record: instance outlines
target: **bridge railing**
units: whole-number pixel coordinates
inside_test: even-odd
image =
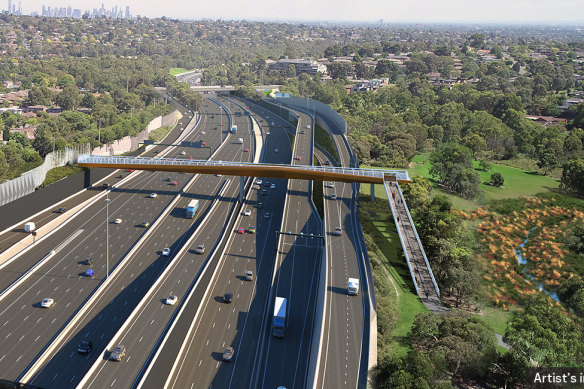
[[[78,157],[78,163],[108,164],[131,165],[145,165],[180,166],[184,166],[249,167],[255,167],[259,166],[268,167],[275,167],[316,172],[344,174],[349,175],[367,177],[383,178],[387,175],[395,176],[397,180],[410,181],[407,170],[388,170],[366,169],[339,167],[290,165],[242,162],[195,160],[168,158],[135,157],[123,156],[96,156],[83,154]]]

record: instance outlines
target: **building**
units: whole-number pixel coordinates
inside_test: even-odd
[[[315,74],[319,72],[324,74],[327,70],[326,66],[311,59],[306,60],[304,59],[292,59],[284,58],[277,61],[269,64],[269,69],[272,70],[284,71],[288,70],[289,66],[292,65],[295,67],[296,73],[297,76],[303,73],[311,74]]]
[[[581,104],[584,103],[584,99],[580,98],[567,98],[562,105],[557,107],[559,109],[563,111],[567,111],[571,106],[576,106]]]
[[[555,124],[560,124],[565,125],[569,122],[568,121],[567,119],[552,117],[554,116],[546,116],[532,115],[528,115],[527,114],[526,119],[532,120],[546,127]]]

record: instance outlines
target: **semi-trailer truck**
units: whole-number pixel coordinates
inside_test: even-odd
[[[355,278],[349,278],[348,281],[348,294],[351,295],[357,295],[359,290],[359,279]]]
[[[231,133],[234,134],[238,133],[237,132],[237,125],[233,125],[231,129]]]
[[[194,215],[198,209],[199,205],[199,200],[191,200],[187,206],[186,215],[187,218],[194,218]]]
[[[282,297],[276,297],[274,308],[273,325],[272,327],[273,331],[273,335],[280,338],[284,338],[287,324],[287,299]]]

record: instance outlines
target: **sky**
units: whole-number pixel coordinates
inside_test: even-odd
[[[205,18],[231,20],[316,21],[376,22],[382,19],[387,23],[395,22],[462,23],[542,23],[576,23],[584,25],[584,0],[296,0],[292,1],[286,0],[165,0],[82,0],[20,0],[25,15],[35,11],[40,13],[43,5],[54,7],[70,7],[85,10],[101,7],[102,2],[107,10],[116,5],[124,9],[129,4],[131,14],[153,18],[165,16],[169,18],[184,19],[201,19]],[[2,0],[0,8],[8,9],[8,0]],[[13,0],[17,5],[19,0]]]

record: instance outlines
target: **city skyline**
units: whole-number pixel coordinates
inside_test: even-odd
[[[581,12],[584,8],[584,0],[519,0],[515,1],[501,0],[492,0],[488,2],[471,2],[464,0],[444,0],[440,1],[426,0],[364,0],[356,7],[354,2],[347,0],[323,0],[316,2],[305,0],[299,0],[293,3],[281,3],[250,0],[246,2],[215,1],[212,8],[208,7],[208,3],[196,0],[188,3],[174,1],[166,2],[161,10],[159,2],[152,1],[124,0],[125,4],[96,0],[83,2],[86,11],[99,10],[103,8],[109,12],[117,6],[119,10],[124,10],[128,5],[133,10],[133,14],[153,18],[162,17],[197,20],[203,19],[298,21],[365,22],[375,22],[382,19],[387,23],[421,22],[426,23],[542,23],[550,24],[563,23],[584,23],[584,17]],[[42,14],[42,7],[54,9],[66,9],[74,6],[62,0],[13,0],[12,5],[21,3],[23,14]],[[115,17],[120,17],[118,12]]]

